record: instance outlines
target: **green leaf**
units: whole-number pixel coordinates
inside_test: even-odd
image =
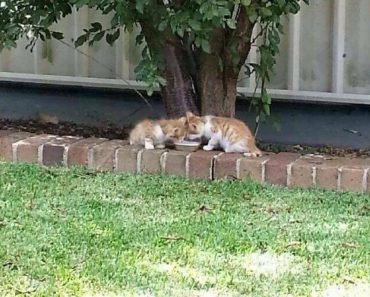
[[[136,10],[142,14],[143,14],[144,10],[144,6],[146,5],[147,1],[148,0],[136,0]]]
[[[299,3],[295,2],[289,2],[286,7],[286,12],[288,12],[294,14],[298,13],[299,9],[300,11],[300,7]]]
[[[165,78],[161,77],[158,77],[157,79],[159,84],[162,86],[165,86],[167,82]]]
[[[78,38],[74,43],[76,48],[77,47],[78,47],[84,44],[88,39],[88,35],[87,34],[83,34],[85,35],[82,35],[79,37]]]
[[[137,35],[135,41],[136,44],[139,45],[143,44],[145,39],[145,36],[141,33]]]
[[[58,39],[56,40],[60,40],[64,38],[64,34],[60,32],[52,32],[51,34],[53,38]]]
[[[163,20],[158,26],[158,30],[162,32],[163,31],[166,29],[168,22],[167,20]]]
[[[278,31],[280,34],[284,34],[284,29],[283,25],[279,23],[280,24],[276,24],[278,25],[276,26]]]
[[[106,42],[110,45],[112,46],[113,44],[113,34],[109,33],[107,34],[106,35]]]
[[[190,27],[194,30],[199,31],[201,30],[201,24],[198,20],[192,19],[191,18],[188,22]]]
[[[119,38],[120,34],[120,29],[118,29],[113,33],[112,38],[112,43],[113,43]]]
[[[261,14],[266,17],[271,16],[272,16],[272,12],[269,8],[263,7],[260,9]]]
[[[102,26],[101,23],[97,22],[95,22],[91,24],[92,28],[91,27],[90,32],[97,32],[101,30],[102,30]]]
[[[177,35],[178,34],[182,39],[184,35],[184,28],[182,27],[178,27],[176,31]]]
[[[77,0],[73,1],[76,5],[77,8],[80,8],[85,5],[88,4],[89,0]]]
[[[154,92],[154,89],[152,88],[148,88],[147,90],[147,94],[148,96],[152,96]]]
[[[227,26],[231,29],[236,29],[236,21],[233,19],[227,19],[226,22]]]
[[[277,2],[279,6],[279,8],[283,8],[285,6],[286,2],[285,0],[277,0]]]
[[[271,104],[271,97],[267,94],[266,90],[264,93],[263,91],[262,98],[262,102],[266,104]]]
[[[270,105],[268,104],[263,104],[263,111],[265,115],[269,116],[270,114]]]
[[[241,4],[246,7],[247,7],[251,4],[251,0],[241,0]]]
[[[93,40],[97,42],[101,40],[104,36],[105,35],[105,31],[102,31],[98,33],[94,36]]]
[[[256,21],[258,17],[258,15],[255,9],[251,9],[248,13],[248,17],[251,23],[252,21],[252,23],[256,22]]]
[[[211,50],[210,45],[208,40],[204,39],[202,39],[201,42],[201,47],[203,51],[207,53],[211,53]]]
[[[45,30],[45,35],[47,39],[51,39],[51,34],[49,30],[47,30],[49,29]]]

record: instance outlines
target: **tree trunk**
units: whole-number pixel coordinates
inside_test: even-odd
[[[198,52],[200,89],[201,108],[201,112],[203,115],[210,114],[220,116],[234,117],[235,111],[237,79],[239,70],[233,67],[233,64],[226,45],[227,40],[226,31],[223,29],[218,29],[213,32],[209,41],[212,53]]]
[[[255,24],[249,21],[245,7],[241,7],[237,17],[237,26],[235,30],[221,29],[217,29],[212,32],[209,41],[211,50],[211,54],[203,52],[198,53],[199,68],[200,74],[200,86],[201,112],[203,115],[208,114],[231,117],[235,117],[235,107],[237,91],[237,85],[239,73],[249,54],[251,46],[251,39],[253,28]]]
[[[237,25],[235,31],[224,28],[219,28],[210,33],[210,42],[211,53],[206,53],[201,50],[188,47],[186,37],[182,41],[179,37],[167,32],[158,32],[149,22],[141,21],[141,26],[151,53],[155,53],[163,55],[164,66],[161,70],[161,74],[166,80],[166,85],[161,87],[162,97],[168,117],[177,117],[182,116],[188,111],[198,114],[205,115],[209,114],[221,116],[234,117],[237,89],[237,84],[239,72],[249,53],[251,45],[251,36],[255,23],[250,23],[245,7],[241,6],[237,16]]]
[[[160,74],[166,81],[166,85],[161,87],[161,91],[162,99],[164,103],[167,115],[170,118],[174,118],[184,116],[188,110],[196,114],[200,114],[200,105],[194,91],[192,78],[187,68],[187,54],[179,38],[165,32],[159,32],[149,23],[143,21],[141,25],[148,47],[152,55],[157,56],[163,56],[163,66],[160,70]]]
[[[202,60],[200,67],[200,79],[201,85],[200,89],[201,107],[201,113],[204,115],[210,114],[220,116],[234,117],[235,113],[236,92],[237,82],[237,75],[233,72],[227,71],[227,69],[221,69],[218,57],[208,54],[204,54]]]
[[[196,114],[199,114],[199,104],[197,104],[197,99],[194,91],[192,79],[186,67],[186,56],[184,50],[169,43],[165,43],[163,52],[164,54],[164,58],[165,66],[162,72],[163,77],[166,79],[166,85],[161,88],[162,97],[168,117],[175,117],[184,116],[187,111],[190,111]]]

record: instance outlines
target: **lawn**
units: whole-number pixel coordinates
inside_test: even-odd
[[[370,196],[314,190],[290,190],[260,185],[250,182],[229,181],[209,182],[157,176],[139,176],[90,173],[81,169],[46,169],[25,165],[0,164],[0,296],[113,296],[182,296],[186,297],[253,296],[336,296],[370,296]]]

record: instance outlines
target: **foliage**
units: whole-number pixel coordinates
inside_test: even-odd
[[[272,5],[266,10],[261,10],[261,15],[259,21],[259,32],[257,36],[260,36],[262,40],[258,46],[259,60],[259,64],[253,64],[249,63],[249,67],[247,71],[250,73],[254,71],[256,72],[256,78],[257,82],[256,86],[261,86],[261,96],[258,98],[252,98],[251,103],[255,108],[258,115],[256,121],[259,124],[260,119],[270,115],[271,98],[266,89],[266,83],[270,81],[270,77],[276,63],[276,57],[279,52],[280,34],[284,34],[281,16],[283,14],[291,13],[296,14],[300,9],[299,4],[295,1],[285,1],[273,1]],[[308,0],[304,3],[309,4]]]
[[[202,58],[201,54],[206,53],[218,57],[220,69],[232,68],[234,73],[238,74],[243,66],[247,66],[247,76],[255,71],[258,83],[261,88],[261,97],[252,99],[252,104],[257,110],[259,114],[269,115],[271,100],[266,90],[266,85],[269,80],[274,65],[282,32],[282,26],[281,19],[283,15],[298,12],[300,8],[300,0],[179,0],[165,0],[161,1],[147,0],[132,1],[128,0],[56,0],[52,1],[38,0],[6,0],[1,2],[0,15],[0,48],[7,48],[14,47],[18,38],[26,35],[30,40],[30,46],[31,50],[38,39],[44,40],[51,39],[63,39],[63,33],[51,31],[50,26],[72,12],[74,8],[79,9],[85,6],[99,10],[104,14],[111,16],[110,27],[104,28],[100,22],[93,22],[75,42],[76,48],[87,42],[89,46],[104,39],[111,45],[119,38],[122,30],[132,31],[135,26],[141,28],[137,41],[140,46],[147,42],[142,51],[143,60],[137,67],[138,78],[149,83],[149,92],[159,86],[165,86],[167,80],[163,75],[164,61],[162,44],[169,42],[182,49],[187,55],[189,72],[192,77],[194,89],[198,90],[199,70]],[[257,63],[245,65],[251,45],[258,47],[259,59]],[[222,48],[218,45],[212,44],[212,40],[216,38],[216,42],[221,43],[216,37],[221,32],[225,36]],[[256,39],[251,33],[254,26],[258,32]],[[225,71],[225,75],[230,76],[230,72]],[[303,0],[307,5],[309,0]],[[154,42],[149,40],[155,38]]]

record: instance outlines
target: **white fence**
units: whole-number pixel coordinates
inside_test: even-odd
[[[370,0],[311,0],[310,6],[303,5],[303,9],[299,14],[285,19],[285,33],[282,37],[276,72],[269,87],[273,97],[280,99],[370,104],[370,35],[368,31],[370,27]],[[134,69],[140,58],[140,53],[135,44],[135,35],[124,34],[112,48],[104,42],[92,47],[84,46],[80,49],[105,65],[104,67],[74,50],[56,41],[38,44],[32,54],[24,48],[27,42],[21,41],[16,49],[0,53],[0,80],[45,83],[122,88],[144,88],[144,85],[135,81]],[[110,19],[104,19],[95,11],[84,9],[64,20],[55,29],[66,33],[66,41],[72,44],[72,39],[77,38],[88,25],[98,19],[108,24]],[[252,94],[255,80],[244,78],[241,73],[239,91],[248,94]],[[117,78],[117,74],[129,81],[129,85]],[[250,59],[256,59],[256,52],[252,51]]]

